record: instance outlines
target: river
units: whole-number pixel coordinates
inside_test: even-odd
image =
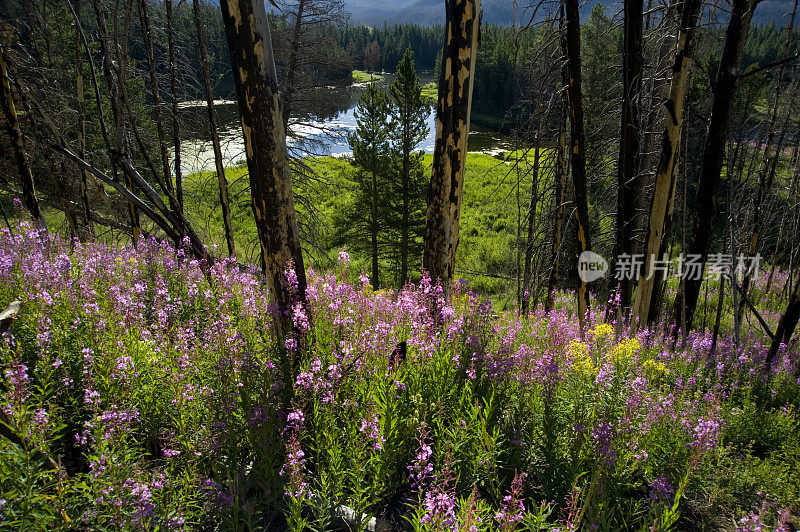
[[[346,135],[357,128],[354,112],[360,95],[367,83],[356,83],[345,87],[328,86],[313,90],[304,95],[307,100],[314,103],[314,111],[304,120],[294,120],[289,124],[290,133],[288,143],[291,152],[297,156],[320,155],[345,156],[352,153]],[[179,105],[186,125],[182,131],[181,166],[184,175],[203,170],[213,170],[215,166],[213,151],[207,124],[206,101],[188,101]],[[245,159],[243,138],[235,100],[216,100],[215,105],[218,118],[218,128],[225,165],[230,166],[242,163]],[[473,127],[470,133],[469,150],[491,153],[511,149],[511,143],[504,134]],[[425,139],[417,146],[417,150],[433,153],[435,143],[435,113],[432,108],[427,119],[429,131]],[[386,88],[393,80],[395,75],[383,73],[379,84]],[[433,80],[433,73],[428,71],[419,73],[423,86]]]

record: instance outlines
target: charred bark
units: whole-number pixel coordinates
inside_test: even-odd
[[[746,39],[757,0],[733,0],[731,12],[713,94],[711,114],[705,140],[696,199],[691,242],[688,247],[688,255],[696,255],[700,257],[702,274],[710,248],[717,208],[717,190],[721,179],[724,151],[728,136],[731,110],[739,79],[739,71]],[[683,288],[676,298],[672,314],[676,321],[685,321],[687,330],[691,328],[703,278],[701,274],[698,278],[686,279]],[[684,303],[686,309],[684,319],[679,320]]]
[[[566,49],[568,80],[567,88],[569,99],[571,142],[571,166],[576,219],[576,233],[579,251],[583,253],[592,250],[589,223],[586,177],[586,143],[584,125],[580,41],[580,25],[578,0],[565,0],[563,7],[566,32],[562,44]],[[589,307],[589,296],[587,283],[578,274],[577,296],[580,327],[583,331]]]
[[[480,0],[446,0],[446,37],[438,90],[435,146],[432,175],[428,195],[428,203],[423,256],[423,267],[434,282],[440,282],[446,291],[453,276],[456,252],[459,239],[459,226],[469,131],[472,94],[480,24]]]
[[[760,166],[758,172],[758,186],[752,216],[748,225],[751,230],[748,246],[748,252],[751,257],[757,254],[761,235],[760,230],[762,209],[768,191],[772,188],[775,174],[773,160],[776,164],[780,154],[784,128],[781,133],[781,138],[776,149],[773,154],[773,147],[775,136],[775,130],[781,98],[782,84],[786,63],[780,63],[775,79],[775,86],[766,142]],[[787,37],[783,52],[783,57],[787,57],[792,41],[795,18],[799,0],[795,0],[792,14],[787,29]],[[746,296],[750,287],[751,277],[750,272],[746,272],[742,281],[742,293]],[[791,93],[788,112],[791,113],[798,86],[796,83]],[[741,321],[745,305],[743,300],[736,310]]]
[[[174,153],[174,157],[175,193],[178,206],[182,213],[184,205],[181,163],[181,150],[180,127],[178,106],[177,81],[176,75],[177,69],[176,64],[175,49],[173,4],[172,0],[166,0],[166,10],[170,83],[172,126]]]
[[[795,285],[786,308],[781,317],[768,353],[765,362],[765,369],[769,371],[781,345],[788,345],[793,335],[800,317],[800,280]]]
[[[86,126],[85,121],[86,105],[84,89],[83,68],[83,48],[80,30],[76,27],[76,63],[75,61],[76,75],[77,111],[77,130],[78,152],[79,156],[86,159]],[[84,170],[80,170],[80,183],[81,209],[85,222],[86,234],[93,237],[93,230],[91,212],[88,195],[88,173]],[[80,13],[80,3],[78,0],[75,7],[76,11]]]
[[[115,162],[120,156],[127,157],[128,152],[125,140],[124,111],[118,83],[125,80],[118,80],[113,63],[113,57],[109,43],[104,9],[101,0],[94,0],[93,5],[98,26],[98,30],[103,58],[103,71],[108,89],[115,128],[114,133],[114,144],[113,148],[109,146],[112,165],[117,168]],[[133,202],[129,202],[128,206],[130,222],[133,230],[132,239],[135,245],[140,235],[139,217],[137,208]],[[133,183],[124,171],[127,189],[133,190]]]
[[[172,173],[170,169],[169,157],[161,109],[162,104],[159,92],[153,48],[152,36],[148,8],[149,0],[138,0],[142,31],[146,52],[148,64],[148,71],[151,88],[151,93],[153,100],[153,109],[156,126],[157,137],[162,163],[163,178],[166,185],[170,191],[175,192],[172,183]]]
[[[198,37],[198,43],[209,121],[209,127],[212,139],[216,171],[218,182],[220,202],[222,210],[226,242],[230,256],[235,256],[235,246],[229,202],[229,193],[217,125],[216,113],[214,107],[214,97],[211,83],[205,32],[200,15],[199,0],[193,0],[193,10]]]
[[[258,229],[266,278],[278,311],[277,317],[284,331],[291,327],[290,311],[295,300],[305,306],[306,277],[294,204],[284,121],[281,114],[278,86],[269,27],[263,2],[248,0],[220,0],[231,57],[239,108],[244,136],[252,199],[252,206]],[[298,289],[293,295],[285,286],[284,271],[291,262],[296,272]]]
[[[5,57],[6,51],[5,47],[0,43],[0,80],[3,112],[7,123],[7,128],[11,142],[18,171],[25,205],[34,221],[39,228],[47,232],[47,226],[36,197],[33,175],[29,163],[24,137],[21,130],[15,106]]]
[[[569,84],[569,74],[566,56],[563,56],[561,70],[562,88],[560,92],[561,102],[561,113],[559,124],[558,142],[556,148],[556,169],[554,199],[555,207],[551,250],[552,262],[548,283],[545,307],[546,312],[553,310],[559,272],[559,258],[562,239],[563,217],[563,210],[567,180],[566,149],[566,130],[568,118],[569,101],[566,88]],[[562,41],[562,50],[566,52],[566,45],[563,41],[566,36],[563,27],[559,29]],[[562,17],[559,23],[563,26],[564,21]]]
[[[640,128],[638,99],[642,88],[642,68],[643,0],[624,0],[624,11],[623,91],[621,128],[617,174],[616,253],[617,258],[625,254],[632,255],[638,252],[635,240],[635,234],[637,215],[636,208],[637,200],[643,193],[643,185],[638,166],[640,145]],[[618,284],[620,299],[619,310],[626,314],[631,304],[634,280],[630,278],[622,278]]]
[[[288,124],[289,117],[292,110],[292,99],[295,89],[296,78],[298,63],[298,58],[302,28],[302,23],[306,0],[298,0],[297,11],[292,36],[291,47],[283,95],[284,106],[283,111],[284,124]]]
[[[653,270],[652,259],[660,259],[666,248],[666,220],[670,207],[674,202],[675,183],[677,174],[676,170],[682,125],[683,112],[694,44],[694,33],[701,6],[701,0],[685,0],[677,40],[677,47],[672,72],[669,96],[665,104],[667,111],[666,122],[662,139],[661,152],[656,172],[655,188],[651,200],[644,250],[645,258],[642,274],[638,282],[632,317],[633,325],[649,323],[651,314],[651,302],[657,274]]]

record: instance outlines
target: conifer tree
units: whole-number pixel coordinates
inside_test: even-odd
[[[409,46],[396,68],[396,79],[389,88],[396,125],[393,142],[394,157],[397,168],[392,197],[391,224],[398,237],[400,270],[400,287],[408,282],[409,261],[410,255],[420,255],[425,219],[425,179],[422,162],[422,152],[415,153],[415,149],[427,136],[429,131],[427,120],[430,110],[429,104],[422,95],[422,87],[416,73],[412,51]]]
[[[388,187],[388,171],[390,167],[390,141],[393,125],[390,115],[390,103],[388,95],[372,82],[363,92],[354,112],[357,126],[355,132],[347,137],[353,150],[352,164],[357,168],[352,200],[339,218],[333,221],[340,229],[339,235],[340,243],[348,242],[356,248],[370,253],[372,269],[371,283],[377,287],[380,281],[379,272],[379,262],[382,252],[381,243],[385,240]]]

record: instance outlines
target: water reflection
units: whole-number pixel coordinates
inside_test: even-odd
[[[287,142],[292,153],[297,156],[318,155],[344,156],[352,153],[346,136],[357,128],[354,111],[360,95],[366,84],[360,83],[344,87],[327,86],[306,91],[297,99],[308,112],[305,117],[294,119],[290,122]],[[186,126],[182,133],[181,165],[184,175],[203,170],[213,170],[215,165],[210,135],[208,131],[206,105],[204,101],[181,103],[182,113]],[[227,167],[245,162],[244,145],[236,102],[228,100],[215,101],[218,119],[218,127],[223,157]],[[510,144],[504,135],[495,132],[481,131],[475,128],[470,132],[469,150],[491,152],[510,149]],[[429,133],[416,149],[433,153],[435,142],[435,113],[432,108],[427,119]],[[430,82],[434,75],[430,72],[424,72],[419,75],[423,85]],[[385,74],[379,85],[388,86],[395,77],[391,74]]]

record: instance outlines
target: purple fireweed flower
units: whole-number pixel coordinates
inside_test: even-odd
[[[341,267],[345,268],[351,264],[349,253],[344,249],[340,249],[338,256],[338,262]]]
[[[659,476],[650,484],[649,495],[650,499],[655,503],[661,502],[668,503],[672,501],[674,497],[675,491],[674,487],[670,483],[664,476]]]
[[[494,515],[495,519],[498,523],[499,529],[503,532],[509,532],[515,529],[518,523],[522,521],[525,511],[522,496],[523,483],[526,475],[515,472],[510,491],[503,497],[500,510]]]
[[[610,422],[604,421],[600,421],[592,432],[591,436],[595,443],[598,453],[605,464],[610,467],[614,467],[616,460],[616,453],[612,445],[613,433],[613,426]]]
[[[380,432],[378,416],[373,416],[372,420],[362,420],[359,431],[367,436],[368,439],[372,442],[371,447],[375,450],[382,450],[385,440]]]
[[[431,447],[426,441],[426,435],[421,428],[417,439],[419,444],[415,457],[411,464],[406,468],[410,473],[410,477],[412,488],[418,492],[422,492],[427,484],[436,478],[433,474],[433,464],[431,459],[433,452]]]
[[[296,431],[293,431],[287,443],[287,455],[286,460],[280,471],[280,475],[286,477],[287,481],[285,489],[288,496],[297,499],[303,498],[308,491],[309,486],[305,479],[305,454],[302,449]]]
[[[701,417],[693,428],[692,433],[693,440],[688,444],[690,448],[694,448],[702,452],[712,450],[718,446],[720,435],[720,423],[713,419],[705,419]]]
[[[5,370],[4,374],[9,386],[12,391],[12,398],[19,404],[23,403],[30,395],[28,388],[29,379],[27,366],[17,361],[12,364],[10,368]]]
[[[423,502],[423,506],[425,513],[420,520],[420,523],[430,525],[433,529],[442,530],[454,529],[456,524],[456,506],[455,495],[449,490],[446,491],[438,488],[438,487],[426,493]]]

